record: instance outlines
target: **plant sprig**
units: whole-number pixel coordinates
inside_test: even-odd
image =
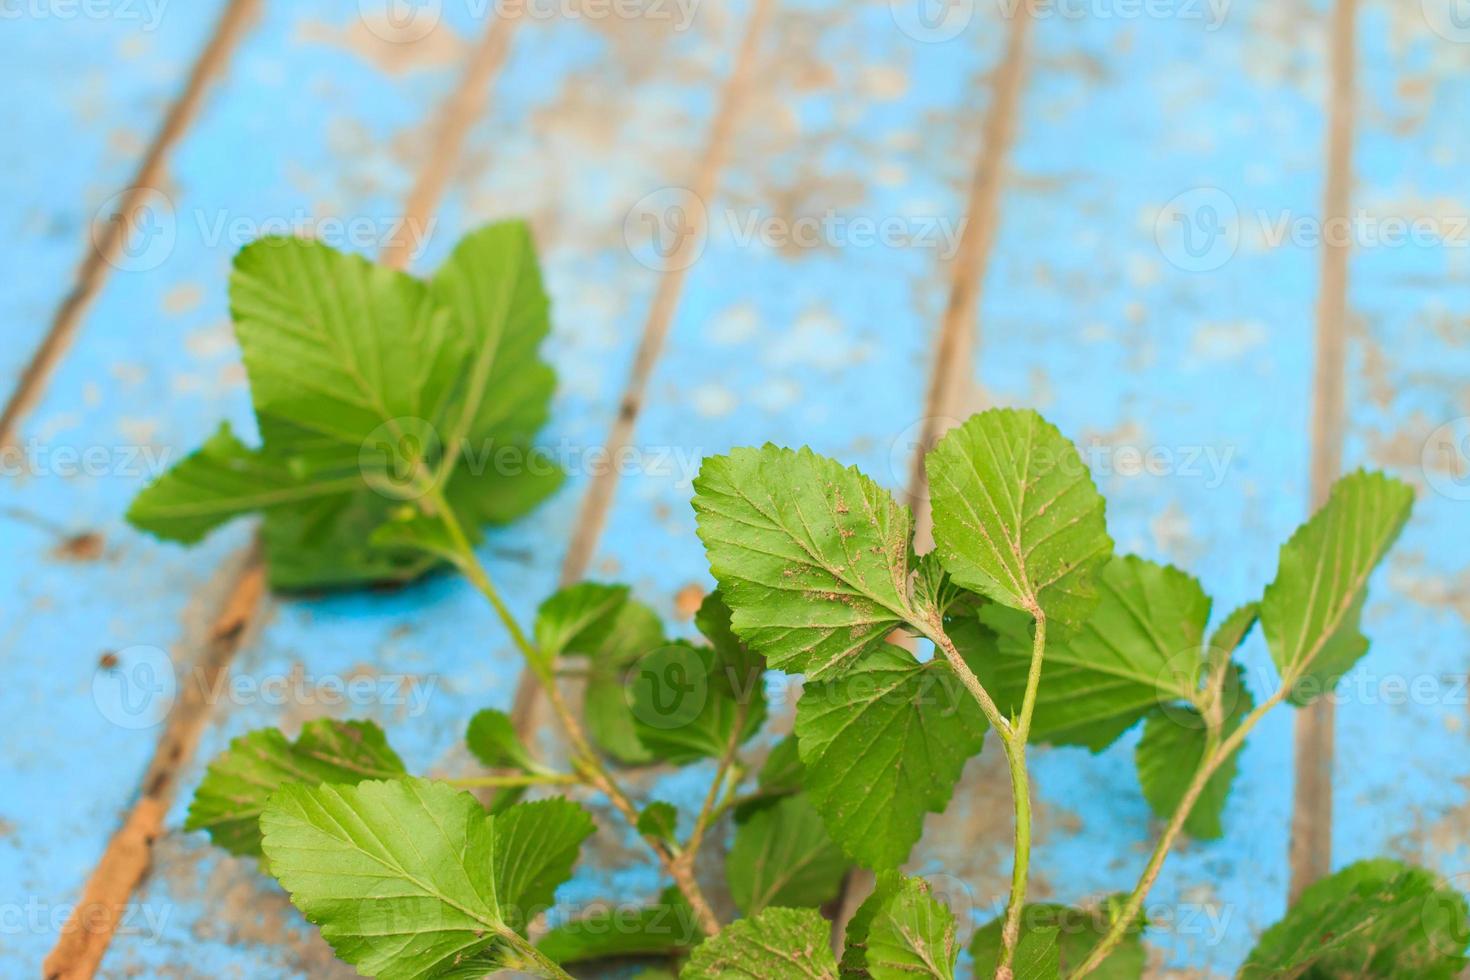
[[[1034,978],[1142,976],[1143,903],[1179,837],[1218,838],[1239,754],[1257,723],[1282,702],[1301,705],[1326,692],[1368,649],[1360,624],[1369,580],[1408,518],[1413,491],[1381,473],[1351,473],[1282,548],[1276,580],[1206,634],[1213,604],[1198,580],[1182,570],[1113,551],[1102,499],[1074,445],[1034,411],[984,411],[945,436],[926,457],[936,549],[915,555],[913,514],[870,478],[808,449],[742,448],[705,460],[695,484],[693,512],[717,586],[694,617],[701,640],[670,639],[656,614],[622,586],[579,582],[549,597],[523,626],[475,552],[485,528],[521,517],[557,488],[561,474],[533,445],[547,417],[555,377],[537,353],[550,319],[527,229],[511,222],[472,233],[428,282],[308,242],[276,238],[248,247],[237,260],[230,295],[260,433],[253,448],[226,427],[136,499],[128,518],[155,535],[190,543],[238,515],[260,512],[273,585],[286,591],[412,580],[439,568],[457,571],[481,593],[543,689],[567,744],[560,763],[536,757],[503,712],[489,707],[469,720],[464,743],[486,771],[436,779],[414,776],[371,721],[311,720],[293,741],[274,728],[247,733],[211,762],[187,821],[233,854],[258,857],[343,959],[369,977],[464,977],[507,968],[565,978],[567,966],[612,957],[663,957],[685,977],[952,978],[968,928],[925,881],[902,875],[928,815],[947,808],[963,769],[993,731],[1005,758],[1015,819],[1011,883],[1002,916],[976,929],[968,944],[978,974]],[[1466,963],[1466,901],[1431,873],[1388,860],[1357,864],[1314,886],[1252,952],[1241,976],[1451,976]],[[1043,742],[1105,750],[1141,723],[1136,759],[1142,796],[1166,823],[1134,887],[1088,908],[1027,904],[1032,838],[1029,745]],[[547,792],[599,796],[652,854],[671,887],[631,913],[598,907],[574,917],[555,914],[555,895],[595,825],[585,807]],[[620,766],[703,764],[710,782],[691,810],[629,793]],[[792,728],[757,769],[747,755],[768,718],[761,682],[768,670],[805,677]],[[847,944],[834,953],[821,909],[855,864],[877,872],[877,889],[846,925]],[[1242,651],[1258,622],[1278,678],[1257,705]],[[702,850],[731,836],[722,881],[696,862]],[[709,896],[727,893],[744,917],[725,924]],[[896,630],[932,645],[932,657],[892,641]],[[543,915],[557,921],[536,943]]]

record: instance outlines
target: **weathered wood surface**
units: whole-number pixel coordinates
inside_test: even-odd
[[[1328,173],[1329,44],[1342,3],[1166,4],[1168,16],[1128,16],[1125,2],[1033,6],[1009,147],[985,146],[1013,21],[1006,5],[953,3],[953,28],[922,29],[910,4],[776,0],[755,47],[756,69],[716,172],[705,249],[686,273],[632,433],[637,463],[621,477],[588,574],[627,582],[676,624],[687,623],[689,590],[709,585],[687,500],[699,457],[745,443],[809,443],[901,490],[908,479],[947,303],[956,282],[984,283],[964,352],[972,384],[948,408],[1036,405],[1080,441],[1107,496],[1118,545],[1199,574],[1222,615],[1271,578],[1277,546],[1308,510],[1319,249],[1281,221],[1320,219]],[[0,520],[8,553],[0,584],[6,790],[0,794],[1,975],[33,976],[139,790],[167,697],[128,712],[117,687],[176,670],[187,685],[221,585],[250,528],[232,528],[192,551],[158,544],[125,528],[120,515],[160,455],[188,452],[222,415],[249,429],[247,393],[226,320],[224,286],[231,252],[266,223],[361,217],[349,245],[376,253],[441,144],[435,119],[471,60],[484,57],[482,5],[444,2],[441,22],[410,44],[348,3],[267,1],[167,160],[172,242],[163,252],[108,269],[70,347],[16,431],[26,472],[0,478]],[[1371,236],[1385,219],[1439,216],[1439,242],[1397,245],[1360,237],[1348,263],[1343,464],[1387,466],[1421,488],[1415,519],[1367,609],[1374,650],[1345,686],[1335,725],[1333,864],[1387,851],[1457,874],[1466,870],[1467,531],[1463,444],[1422,455],[1436,428],[1470,415],[1464,130],[1470,39],[1439,6],[1383,2],[1358,9],[1352,200]],[[486,544],[492,571],[523,616],[552,588],[659,287],[635,210],[690,203],[673,189],[695,182],[754,4],[703,1],[632,21],[567,15],[525,18],[509,37],[413,267],[430,270],[466,227],[520,214],[534,221],[555,306],[550,355],[562,379],[547,443],[573,472],[567,488],[527,522]],[[466,586],[440,579],[399,593],[268,601],[233,660],[230,687],[214,698],[147,876],[102,963],[101,976],[326,976],[339,966],[267,879],[177,829],[204,763],[242,731],[329,714],[381,718],[410,764],[443,772],[463,765],[462,724],[479,706],[509,706],[520,668],[505,634]],[[11,387],[70,289],[92,212],[124,186],[215,24],[222,4],[167,4],[157,22],[19,17],[0,33],[18,92],[7,109],[5,266],[3,385]],[[1227,975],[1284,905],[1292,808],[1293,720],[1282,712],[1249,740],[1221,842],[1186,846],[1168,865],[1151,902],[1158,975]],[[1074,901],[1130,886],[1152,834],[1127,739],[1097,759],[1075,750],[1038,752],[1037,894]],[[932,820],[914,867],[967,880],[977,920],[998,906],[1008,868],[1009,809],[994,747],[972,764],[950,814]],[[607,833],[563,896],[568,903],[642,898],[659,884],[619,836]],[[955,237],[975,215],[995,221],[995,244],[974,274],[953,262]],[[852,223],[897,218],[917,242],[871,245]],[[53,450],[103,446],[105,463],[71,474]],[[369,704],[332,703],[333,683],[375,677]],[[1000,174],[995,209],[976,207],[976,160]],[[657,782],[663,797],[698,798],[706,771]],[[818,238],[786,241],[761,221],[804,218]],[[1216,217],[1240,233],[1201,250]],[[258,685],[287,680],[284,702]]]

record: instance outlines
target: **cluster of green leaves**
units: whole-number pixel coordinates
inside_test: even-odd
[[[441,494],[466,528],[507,523],[526,513],[558,487],[563,476],[554,462],[535,452],[530,443],[547,419],[556,378],[537,350],[549,330],[548,307],[529,231],[523,223],[506,221],[469,234],[428,282],[311,240],[270,236],[239,252],[230,278],[230,306],[250,385],[260,446],[248,446],[225,424],[204,444],[137,497],[127,516],[134,525],[165,539],[190,543],[237,516],[260,512],[273,587],[311,589],[413,579],[441,562],[432,553],[397,542],[394,523],[414,514],[410,503]]]
[[[1073,444],[1034,411],[988,410],[947,434],[926,458],[936,549],[916,555],[913,514],[866,475],[805,449],[746,448],[704,461],[693,507],[717,587],[694,617],[701,641],[669,637],[657,615],[622,586],[581,582],[546,599],[522,648],[540,678],[575,672],[588,751],[564,773],[536,758],[503,712],[487,708],[469,720],[464,744],[494,777],[442,781],[413,776],[374,723],[316,719],[293,740],[273,729],[245,734],[210,764],[187,819],[230,853],[258,858],[345,961],[365,975],[398,978],[469,977],[505,967],[561,977],[563,966],[621,956],[664,957],[686,977],[953,978],[965,945],[978,975],[992,972],[1003,959],[1001,918],[971,930],[924,880],[902,874],[928,814],[943,811],[992,727],[1008,738],[1102,750],[1142,723],[1135,756],[1143,797],[1166,818],[1209,776],[1182,826],[1194,838],[1218,837],[1243,734],[1271,703],[1304,704],[1330,688],[1367,650],[1360,623],[1369,577],[1407,520],[1412,491],[1382,474],[1352,473],[1282,548],[1276,580],[1209,631],[1213,603],[1192,575],[1112,548],[1102,500]],[[471,550],[483,528],[527,513],[561,478],[530,446],[546,417],[554,379],[536,351],[547,330],[547,305],[526,228],[503,223],[469,235],[428,283],[304,240],[267,239],[240,253],[231,282],[233,313],[251,385],[261,445],[249,448],[225,428],[136,499],[129,519],[161,537],[190,542],[239,514],[261,512],[273,584],[297,589],[411,578],[447,561],[460,567],[508,617]],[[1465,964],[1466,902],[1430,873],[1380,860],[1353,866],[1317,885],[1259,943],[1242,976],[1451,976]],[[714,762],[715,784],[697,814],[651,799],[628,817],[664,861],[692,861],[705,829],[728,813],[734,826],[719,888],[743,916],[714,936],[684,879],[644,906],[602,905],[528,939],[595,828],[589,811],[561,797],[522,801],[533,787],[609,786],[608,766]],[[1052,980],[1102,956],[1093,976],[1129,979],[1143,974],[1142,930],[1120,895],[1091,908],[1025,905],[1010,965],[1015,977]],[[743,756],[768,719],[762,679],[770,670],[804,678],[792,728],[751,775]],[[838,952],[822,912],[856,864],[876,871],[876,888],[848,924]],[[1258,710],[1239,651],[1258,621],[1281,685]],[[510,448],[515,465],[485,466],[488,447]],[[454,784],[498,787],[485,802]]]

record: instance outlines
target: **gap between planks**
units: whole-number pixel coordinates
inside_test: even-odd
[[[1027,49],[1032,20],[1027,4],[1020,4],[1009,21],[1003,57],[993,76],[991,103],[983,121],[981,145],[971,177],[960,246],[950,269],[949,295],[936,340],[920,437],[911,466],[907,496],[915,517],[915,550],[922,553],[934,547],[924,456],[947,430],[960,422],[957,416],[971,406],[976,353],[981,327],[978,316],[984,284],[1000,221],[1000,207],[1010,154],[1015,140],[1026,79]],[[874,887],[874,875],[865,869],[854,869],[845,877],[835,905],[837,910],[832,933],[833,949],[840,957],[847,923]]]
[[[1346,418],[1344,398],[1349,244],[1322,242],[1320,281],[1316,311],[1314,384],[1311,421],[1310,504],[1312,511],[1324,505],[1341,467]],[[1335,709],[1330,699],[1324,698],[1297,713],[1295,721],[1295,785],[1289,851],[1289,904],[1295,902],[1305,888],[1331,872],[1333,828],[1333,776]],[[1356,102],[1356,33],[1358,0],[1335,0],[1330,55],[1329,119],[1325,150],[1327,171],[1323,202],[1323,225],[1345,219],[1351,206]]]
[[[71,345],[87,310],[118,258],[136,213],[165,180],[169,154],[197,117],[209,86],[223,74],[238,44],[259,14],[262,0],[230,0],[205,46],[192,67],[183,91],[171,106],[123,196],[117,211],[97,233],[91,225],[88,246],[69,292],[61,302],[46,333],[23,370],[11,396],[0,415],[0,449],[12,446],[20,424],[39,402],[52,376]]]
[[[171,711],[142,783],[138,800],[100,858],[61,937],[44,962],[45,980],[90,980],[98,968],[132,894],[149,869],[154,843],[164,831],[164,822],[184,767],[191,761],[212,707],[205,693],[214,689],[258,621],[266,586],[264,558],[258,538],[226,573],[220,610],[191,663],[196,682],[187,685]],[[513,28],[523,18],[510,16],[493,19],[440,112],[437,129],[425,163],[406,198],[402,225],[427,222],[437,207],[471,126],[485,107],[491,85],[505,61]],[[406,236],[394,235],[381,257],[386,264],[403,269],[415,255],[402,244]],[[259,0],[239,0],[232,9],[255,5]]]
[[[660,279],[646,319],[625,388],[605,446],[609,458],[617,458],[629,444],[644,403],[650,378],[662,353],[691,266],[690,251],[697,248],[706,231],[708,206],[697,211],[696,224],[682,237],[666,271]],[[708,205],[717,192],[719,177],[729,152],[729,145],[752,85],[758,48],[775,4],[773,0],[756,0],[730,72],[720,92],[709,134],[689,189],[698,200]],[[585,576],[597,543],[606,524],[619,479],[618,467],[609,467],[595,474],[584,496],[561,569],[560,581],[563,586],[573,584]],[[530,670],[523,670],[517,684],[510,715],[515,731],[526,741],[539,729],[541,710],[545,704],[538,680]]]

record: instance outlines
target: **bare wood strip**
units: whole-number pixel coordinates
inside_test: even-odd
[[[1321,254],[1319,294],[1316,311],[1316,352],[1311,428],[1310,494],[1313,510],[1326,502],[1332,484],[1341,471],[1346,415],[1344,402],[1349,244],[1323,241]],[[1330,699],[1322,699],[1297,714],[1295,725],[1295,771],[1294,804],[1289,851],[1289,901],[1294,902],[1305,888],[1332,871],[1333,772],[1335,711]],[[1351,203],[1353,177],[1352,156],[1355,133],[1357,0],[1336,0],[1332,25],[1330,113],[1326,147],[1327,172],[1322,215],[1324,224],[1346,220]]]
[[[691,228],[680,241],[670,261],[670,269],[661,277],[645,323],[628,380],[606,443],[609,458],[616,459],[630,443],[642,408],[650,378],[660,356],[683,290],[693,249],[697,249],[706,231],[707,209],[698,209]],[[730,142],[753,79],[758,47],[774,6],[774,0],[756,0],[729,75],[722,88],[708,138],[689,189],[699,201],[708,204],[717,192],[719,175],[728,155]],[[610,510],[619,479],[618,467],[610,467],[594,475],[583,499],[560,573],[562,585],[574,584],[585,575]],[[532,672],[523,670],[515,694],[511,714],[517,732],[526,738],[536,729],[541,687]]]
[[[263,567],[253,547],[226,576],[225,592],[204,634],[186,645],[200,644],[201,652],[168,717],[167,723],[143,780],[141,794],[124,823],[107,845],[58,941],[44,962],[43,973],[47,980],[90,980],[97,970],[134,891],[150,867],[153,844],[163,832],[163,823],[174,795],[182,766],[192,755],[210,711],[214,695],[258,610],[265,590]]]
[[[120,831],[109,842],[57,944],[45,961],[44,974],[47,980],[92,980],[131,896],[150,866],[153,843],[163,831],[163,820],[210,715],[216,691],[247,636],[258,622],[266,585],[264,556],[258,538],[230,572],[212,629],[201,643],[185,643],[185,649],[199,648],[191,679],[170,711],[165,728],[143,780],[140,797]],[[510,32],[518,19],[498,18],[492,21],[445,105],[435,140],[408,196],[400,229],[424,228],[438,205],[468,130],[487,102],[488,91],[505,60]],[[400,247],[403,238],[397,235],[382,257],[389,264],[400,268],[413,258],[412,250]]]
[[[949,296],[936,341],[925,406],[922,433],[911,466],[907,495],[915,516],[915,548],[922,553],[934,546],[924,455],[969,406],[980,328],[978,312],[989,262],[1000,221],[1000,202],[1020,113],[1020,101],[1024,86],[1031,18],[1027,4],[1019,4],[1009,24],[1004,55],[992,78],[992,99],[982,125],[982,141],[972,173],[960,245],[950,269]],[[833,929],[833,946],[840,954],[848,921],[874,888],[874,875],[865,869],[855,869],[844,879]]]
[[[15,389],[0,416],[0,448],[13,445],[21,421],[37,406],[53,373],[71,345],[85,313],[102,286],[126,242],[128,229],[135,226],[134,216],[147,205],[151,194],[158,192],[165,178],[169,154],[195,119],[211,82],[222,76],[236,47],[260,11],[261,0],[231,0],[191,71],[182,92],[170,108],[123,197],[118,212],[92,233],[72,288],[57,309],[49,329],[22,372]]]
[[[1027,4],[1020,4],[1010,19],[1005,52],[993,78],[991,103],[983,124],[982,143],[972,177],[960,246],[952,263],[949,297],[936,342],[920,442],[911,465],[908,496],[916,518],[915,547],[922,552],[932,547],[932,517],[927,503],[928,485],[924,456],[966,407],[972,383],[973,361],[980,330],[977,318],[986,272],[997,233],[1001,193],[1016,132],[1020,98],[1025,80],[1026,49],[1032,20]]]

